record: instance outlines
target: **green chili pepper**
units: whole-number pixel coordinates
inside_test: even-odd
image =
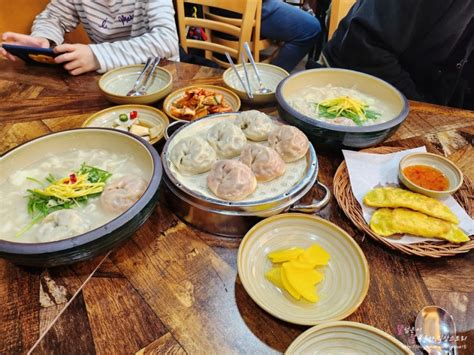
[[[128,121],[128,115],[126,114],[120,114],[119,116],[119,120],[122,122],[124,122]]]

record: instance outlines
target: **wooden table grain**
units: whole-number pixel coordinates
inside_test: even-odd
[[[35,353],[84,354],[177,353],[246,353],[250,354],[283,352],[306,327],[289,324],[272,317],[257,306],[246,293],[237,275],[236,258],[239,239],[223,238],[201,232],[183,223],[161,202],[152,216],[123,246],[95,259],[65,267],[46,269],[20,267],[0,259],[0,354]],[[407,345],[416,353],[422,353],[414,337],[414,320],[418,311],[426,305],[436,304],[445,308],[454,315],[459,335],[459,354],[474,354],[474,253],[436,260],[411,257],[386,249],[358,231],[344,215],[333,198],[328,206],[318,214],[346,230],[361,246],[369,262],[371,278],[368,295],[358,310],[347,319],[375,326],[393,335]],[[92,113],[110,106],[98,90],[96,73],[73,77],[57,69],[27,66],[0,60],[0,153],[38,136],[79,126]],[[410,147],[422,146],[452,159],[468,177],[474,179],[474,156],[473,152],[474,112],[412,102],[408,120],[384,145]],[[173,73],[174,89],[191,84],[211,84],[222,85],[221,70],[180,63],[165,62],[164,66]],[[341,152],[318,152],[321,181],[331,187],[333,174],[342,160]],[[275,105],[260,108],[267,113],[276,113]]]

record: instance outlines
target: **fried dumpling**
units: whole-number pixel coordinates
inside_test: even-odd
[[[268,140],[271,147],[277,151],[285,162],[292,162],[298,160],[304,156],[308,150],[309,146],[309,142],[305,134],[295,127],[287,125],[281,125],[270,133]]]
[[[405,233],[423,237],[443,239],[453,243],[461,243],[471,240],[463,231],[453,224],[440,219],[427,216],[426,214],[403,208],[397,208],[393,209],[385,208],[379,208],[373,215],[370,222],[370,226],[373,231],[378,234],[385,237],[395,234],[403,234]]]
[[[262,182],[269,181],[281,176],[285,173],[286,165],[285,163],[278,153],[273,149],[257,143],[255,144],[247,144],[240,155],[239,160],[246,165],[251,168],[258,181]]]
[[[216,153],[207,141],[199,137],[192,137],[190,138],[183,139],[176,144],[171,151],[170,155],[170,159],[180,173],[187,175],[193,175],[203,173],[209,171],[216,160]]]
[[[249,167],[242,163],[236,160],[222,160],[215,163],[207,178],[207,183],[210,190],[219,198],[230,201],[238,201],[243,199],[255,191],[257,184],[256,177]]]
[[[248,139],[256,142],[261,141],[267,140],[270,133],[275,127],[272,121],[265,113],[255,110],[249,110],[241,113],[236,120],[235,124],[240,127],[243,132]]]
[[[239,155],[244,147],[247,141],[246,137],[240,128],[228,121],[226,122],[221,122],[217,123],[210,128],[207,135],[207,139],[210,145],[213,147],[220,157],[226,158],[230,159]]]
[[[416,193],[399,188],[391,187],[386,187],[382,188],[377,188],[370,191],[364,196],[364,203],[369,206],[374,207],[385,207],[394,208],[401,207],[424,213],[435,218],[439,218],[452,223],[458,224],[459,220],[449,208],[439,201],[421,194]]]

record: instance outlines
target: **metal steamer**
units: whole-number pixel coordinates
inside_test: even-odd
[[[319,170],[317,157],[314,148],[311,143],[306,155],[307,167],[303,178],[287,192],[267,199],[250,202],[227,201],[216,198],[210,198],[192,190],[180,183],[171,171],[170,166],[171,162],[168,158],[170,144],[179,132],[187,129],[191,129],[193,125],[203,120],[212,120],[216,117],[238,115],[238,113],[229,113],[210,116],[190,122],[184,121],[177,121],[168,126],[165,136],[167,140],[162,152],[162,159],[164,171],[164,188],[163,194],[164,200],[178,217],[195,227],[209,233],[230,237],[242,237],[255,224],[260,220],[287,211],[313,213],[321,209],[329,202],[330,192],[328,188],[317,180]],[[302,204],[298,202],[316,185],[325,192],[323,198],[310,204]],[[169,129],[173,129],[180,125],[181,127],[169,136]]]

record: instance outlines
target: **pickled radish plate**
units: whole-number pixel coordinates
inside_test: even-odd
[[[314,325],[319,323],[344,319],[355,311],[363,301],[367,293],[369,284],[369,271],[366,258],[357,243],[344,231],[329,221],[310,215],[294,213],[287,213],[268,218],[255,225],[244,237],[239,248],[238,257],[238,273],[243,286],[251,298],[266,311],[276,317],[288,322],[304,325]]]

